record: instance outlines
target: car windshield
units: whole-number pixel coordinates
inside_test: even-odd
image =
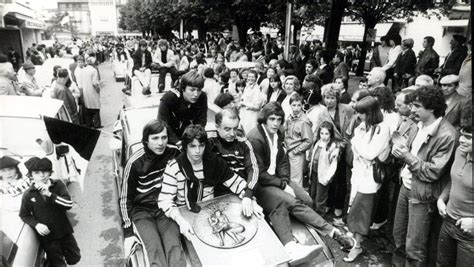
[[[49,138],[43,121],[39,119],[12,117],[0,117],[0,156],[23,156],[28,157],[49,155],[53,153],[53,146]]]

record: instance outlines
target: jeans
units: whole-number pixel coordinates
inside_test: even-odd
[[[328,235],[333,231],[334,227],[328,223],[318,214],[311,208],[313,204],[311,198],[303,188],[294,184],[290,181],[289,185],[294,190],[296,197],[294,197],[276,186],[261,186],[257,188],[257,200],[264,210],[274,210],[281,202],[285,203],[291,215],[300,221],[313,227],[320,233],[324,235]]]
[[[408,223],[406,241],[406,266],[429,266],[430,253],[435,258],[436,253],[435,249],[430,248],[430,244],[432,245],[436,244],[437,237],[439,234],[439,217],[435,203],[424,203],[414,199],[410,198],[408,202]]]
[[[395,244],[396,249],[402,252],[405,252],[405,247],[407,231],[408,223],[408,202],[410,190],[402,184],[399,192],[394,221],[393,232],[393,236]]]
[[[305,153],[300,153],[296,155],[289,153],[288,156],[290,167],[290,178],[293,183],[299,185],[301,188],[303,185],[303,176],[304,166],[306,163],[305,157]]]
[[[186,266],[185,256],[180,241],[180,233],[178,225],[172,220],[164,215],[164,214],[161,210],[149,217],[133,220],[136,227],[144,244],[149,260],[149,266],[159,267],[160,266],[166,267],[167,266]]]
[[[456,221],[449,217],[444,219],[439,236],[438,249],[437,266],[443,267],[460,266],[458,267],[467,266],[472,266],[474,263],[474,235],[468,233],[464,233],[460,228],[461,227],[455,225]]]

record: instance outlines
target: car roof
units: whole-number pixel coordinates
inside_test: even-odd
[[[13,117],[36,118],[41,118],[41,116],[55,117],[59,110],[63,106],[63,101],[55,99],[39,97],[27,96],[14,96],[0,95],[0,116],[5,117]]]

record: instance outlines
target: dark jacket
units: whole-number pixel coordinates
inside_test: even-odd
[[[288,158],[283,148],[284,136],[278,131],[278,151],[276,161],[275,175],[270,175],[267,171],[270,165],[270,146],[262,125],[259,124],[248,133],[247,137],[253,148],[257,160],[259,172],[260,172],[258,186],[275,186],[284,190],[289,181],[289,174],[290,176]]]
[[[23,195],[19,216],[23,221],[34,229],[37,224],[41,223],[47,226],[51,230],[50,234],[43,236],[38,235],[40,239],[48,241],[62,238],[67,235],[73,233],[73,229],[65,211],[72,208],[73,203],[67,189],[65,184],[59,180],[51,180],[51,185],[49,189],[51,193],[51,197],[45,197],[32,185]]]
[[[280,92],[280,93],[277,98],[276,102],[278,102],[281,106],[281,104],[286,97],[286,93],[282,88]],[[273,89],[270,87],[269,86],[267,97],[267,102],[270,102],[270,99],[273,92]]]
[[[433,76],[434,74],[435,69],[438,68],[439,64],[439,56],[436,51],[431,48],[426,48],[425,50],[419,53],[419,57],[418,62],[416,69],[417,74],[418,76],[423,74],[426,75]]]
[[[151,217],[151,213],[157,211],[157,200],[161,190],[163,176],[167,163],[179,154],[179,150],[174,146],[168,145],[162,155],[157,155],[152,151],[145,147],[135,152],[128,160],[124,170],[122,183],[119,200],[119,206],[123,222],[124,236],[128,237],[133,235],[132,224],[130,222],[145,218]]]
[[[315,73],[321,80],[323,83],[323,85],[330,83],[333,81],[334,73],[331,67],[328,64],[322,68],[318,68]]]
[[[461,111],[464,106],[468,104],[469,99],[467,99],[456,92],[454,92],[452,98],[447,106],[444,118],[453,126],[457,129],[461,128],[460,127],[461,115]]]
[[[139,49],[135,51],[132,56],[134,65],[133,66],[132,72],[141,68],[142,66],[142,51]],[[147,50],[145,50],[145,62],[144,67],[149,69],[151,64],[152,64],[152,58],[151,53]]]
[[[395,73],[397,73],[400,77],[405,74],[409,74],[413,76],[415,75],[416,69],[416,56],[412,49],[408,49],[407,51],[402,51],[398,57],[395,64]]]
[[[247,181],[249,189],[254,190],[256,186],[258,181],[259,171],[257,161],[251,145],[248,140],[243,141],[237,140],[232,141],[234,142],[228,142],[220,137],[209,138],[209,150],[215,153],[223,158],[227,163],[232,170]]]
[[[441,74],[441,76],[452,74],[458,75],[463,62],[467,55],[467,49],[465,46],[461,46],[456,48],[448,54],[442,67]]]
[[[404,160],[412,174],[412,182],[410,194],[410,198],[427,203],[432,203],[436,202],[444,187],[448,183],[450,178],[449,173],[451,165],[453,161],[457,137],[457,132],[451,124],[447,120],[443,118],[440,123],[427,138],[420,148],[417,155],[409,154]]]
[[[198,124],[205,127],[207,122],[207,112],[208,108],[207,101],[207,97],[205,93],[201,93],[196,103],[189,103],[183,98],[182,94],[175,91],[167,91],[160,100],[161,102],[159,108],[158,118],[168,124],[170,132],[168,134],[169,142],[174,144],[179,141],[179,139],[187,126],[193,124]]]
[[[334,70],[334,79],[338,78],[342,78],[342,81],[346,84],[349,79],[349,66],[344,62],[342,62],[338,64]]]

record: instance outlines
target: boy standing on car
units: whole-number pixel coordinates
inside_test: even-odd
[[[48,266],[60,266],[73,265],[79,262],[80,258],[80,250],[73,235],[73,229],[65,211],[72,208],[73,203],[66,187],[62,181],[49,179],[52,173],[52,162],[46,158],[33,157],[24,163],[28,171],[27,175],[33,177],[33,184],[23,195],[19,216],[24,222],[32,227],[39,235],[40,244],[46,253]]]
[[[144,126],[142,140],[143,148],[134,153],[129,159],[124,169],[122,187],[120,195],[120,209],[123,221],[125,242],[124,246],[127,253],[138,240],[133,231],[132,222],[141,238],[148,256],[150,266],[185,266],[186,262],[180,244],[178,227],[175,222],[165,216],[164,212],[157,207],[157,200],[161,190],[163,175],[167,162],[180,153],[177,148],[168,144],[168,130],[165,123],[159,120],[152,120]]]

